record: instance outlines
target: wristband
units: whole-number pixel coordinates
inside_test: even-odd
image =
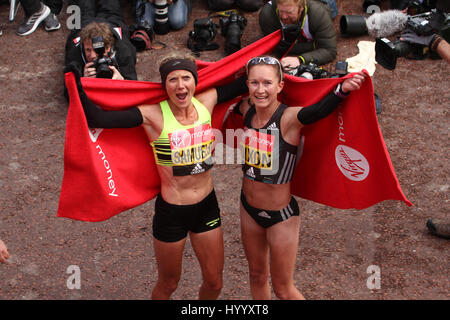
[[[432,42],[431,40],[430,49],[431,51],[436,52],[437,48],[439,44],[443,39],[438,35],[436,34],[433,38]]]
[[[342,91],[342,86],[340,82],[336,87],[334,91],[334,94],[339,97],[343,99],[343,98],[347,97],[350,93],[351,92],[345,93]]]

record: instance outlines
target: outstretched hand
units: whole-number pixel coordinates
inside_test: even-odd
[[[4,244],[2,240],[0,240],[0,262],[4,263],[9,257],[9,253],[8,253],[6,245]]]
[[[344,93],[348,93],[352,91],[359,90],[368,75],[362,71],[359,72],[353,75],[353,77],[346,79],[342,84],[341,89]]]

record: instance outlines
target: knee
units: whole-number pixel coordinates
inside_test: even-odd
[[[175,277],[167,277],[163,279],[159,279],[160,287],[161,290],[170,295],[171,294],[177,289],[180,278],[181,277],[177,277],[173,276]]]
[[[187,16],[186,18],[182,16],[175,16],[169,18],[169,21],[171,29],[176,30],[182,29],[186,24],[187,22]]]
[[[250,281],[253,285],[258,286],[263,286],[267,283],[268,279],[268,272],[267,272],[263,270],[253,270],[255,271],[250,271],[249,278],[250,276]]]
[[[290,295],[289,294],[289,286],[287,285],[282,285],[273,283],[273,289],[276,296],[281,300],[288,300]]]
[[[215,292],[220,293],[222,290],[223,284],[222,279],[213,280],[213,281],[208,280],[204,279],[203,281],[202,288],[210,292]]]
[[[205,278],[203,282],[203,285],[207,290],[212,291],[219,292],[222,290],[223,286],[223,282],[222,277],[218,276],[214,278]]]
[[[169,10],[168,18],[170,23],[171,29],[176,30],[182,29],[186,24],[187,23],[188,13],[188,9],[185,5],[183,6],[179,5],[177,8],[173,8],[173,10]]]

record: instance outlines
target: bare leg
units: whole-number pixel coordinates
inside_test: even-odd
[[[182,256],[186,240],[185,238],[177,242],[166,242],[160,241],[153,237],[154,249],[157,263],[158,273],[158,281],[152,292],[152,299],[159,300],[170,299],[171,294],[176,290],[181,275],[182,267]]]
[[[222,227],[220,227],[209,231],[200,233],[194,233],[190,232],[190,237],[192,245],[200,264],[203,280],[199,293],[199,300],[208,300],[217,299],[221,291],[223,283],[222,277],[224,262],[224,253]]]
[[[271,298],[271,292],[268,279],[269,273],[269,248],[266,236],[266,230],[257,224],[245,210],[241,204],[240,208],[241,222],[241,234],[242,240],[248,263],[249,268],[250,286],[253,299],[258,300],[267,300]]]
[[[299,216],[294,216],[287,220],[274,225],[267,229],[267,237],[270,248],[270,266],[272,283],[275,293],[279,299],[288,300],[304,300],[303,296],[294,285],[294,274],[296,261],[296,257],[298,249],[300,218]]]

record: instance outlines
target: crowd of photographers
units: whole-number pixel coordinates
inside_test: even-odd
[[[330,73],[320,67],[334,60],[337,55],[337,41],[333,20],[337,15],[336,0],[203,0],[215,15],[195,20],[189,34],[187,46],[195,53],[207,50],[216,50],[220,46],[213,41],[219,30],[225,38],[224,51],[230,55],[241,48],[241,37],[248,22],[243,13],[259,10],[259,24],[262,32],[265,36],[281,28],[281,41],[272,54],[281,60],[285,72],[294,75],[316,78],[329,77]],[[81,18],[81,29],[73,29],[67,40],[65,63],[75,65],[83,76],[136,80],[136,52],[151,48],[156,35],[166,34],[171,30],[179,30],[186,26],[193,4],[193,0],[133,0],[132,5],[135,10],[136,22],[129,26],[125,23],[119,0],[69,0],[69,5],[76,5],[80,8]],[[449,61],[450,54],[448,41],[450,36],[450,23],[448,17],[449,1],[441,0],[390,0],[390,8],[409,12],[398,11],[401,20],[405,16],[405,25],[399,24],[402,34],[393,42],[376,35],[376,60],[385,68],[394,69],[397,57],[407,57],[417,59],[439,56]],[[50,31],[58,30],[61,26],[58,17],[63,5],[63,0],[19,0],[25,11],[25,19],[18,29],[17,34],[24,36],[32,34],[41,23],[45,24],[45,30]],[[375,14],[368,18],[364,16],[342,16],[340,22],[341,33],[345,36],[354,36],[368,33],[377,28],[391,28],[396,25],[397,20],[383,21],[386,17],[377,18]],[[361,5],[363,10],[380,7],[382,0],[364,0]],[[340,68],[346,65],[338,61],[340,75],[346,74]],[[211,19],[218,16],[220,25]],[[422,30],[425,25],[428,29]]]

